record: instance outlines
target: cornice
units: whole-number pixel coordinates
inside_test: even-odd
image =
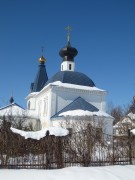
[[[59,86],[52,86],[53,89],[65,91],[66,93],[66,91],[71,92],[79,92],[83,93],[96,94],[100,95],[103,94],[107,94],[107,91],[91,90],[82,89],[70,88]]]

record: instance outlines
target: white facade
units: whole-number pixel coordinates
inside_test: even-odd
[[[84,111],[88,110],[93,113],[90,117],[95,115],[101,119],[105,120],[108,127],[104,126],[104,129],[109,129],[105,132],[109,132],[109,134],[112,134],[112,126],[113,118],[106,113],[106,91],[96,88],[92,80],[84,74],[78,72],[74,72],[75,68],[75,64],[74,59],[78,52],[76,48],[71,47],[70,40],[68,38],[68,43],[66,47],[62,48],[59,53],[62,58],[61,68],[61,72],[56,73],[51,79],[46,81],[47,82],[42,82],[42,79],[45,79],[43,75],[43,68],[44,66],[42,65],[37,77],[34,83],[35,87],[34,92],[30,93],[27,98],[27,109],[38,118],[41,122],[42,128],[45,128],[51,126],[55,126],[59,122],[64,120],[64,115],[61,121],[59,117],[59,113],[65,108],[69,107],[73,103],[75,103],[78,98],[81,98],[73,108],[74,109],[79,108]],[[43,89],[42,83],[47,84]],[[42,61],[42,64],[44,64],[45,61]],[[95,113],[98,111],[99,114]],[[40,74],[40,79],[39,77]]]
[[[54,82],[49,84],[40,91],[39,93],[31,94],[27,97],[27,102],[28,106],[30,103],[31,107],[27,107],[37,115],[37,116],[41,121],[42,128],[45,128],[54,125],[56,125],[56,122],[51,120],[52,115],[53,116],[72,102],[79,97],[83,98],[84,100],[93,105],[101,111],[106,113],[106,91],[98,89],[99,88],[93,87],[88,87],[84,86],[74,85],[58,82]],[[110,123],[110,126],[107,131],[110,135],[110,131],[112,134],[112,125],[113,119],[109,116],[105,118],[107,122],[106,124]]]
[[[61,64],[61,71],[74,71],[75,69],[75,63],[71,61],[63,61]]]

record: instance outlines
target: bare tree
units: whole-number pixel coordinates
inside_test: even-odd
[[[29,131],[33,131],[33,129],[32,122],[30,122],[28,117],[24,114],[22,115],[15,116],[11,115],[3,116],[0,117],[2,123],[3,119],[4,120],[10,123],[12,127],[16,128],[17,129]]]
[[[118,122],[122,120],[130,111],[131,105],[127,104],[129,105],[118,106],[114,106],[112,102],[108,103],[108,108],[107,112],[112,116],[114,117],[113,125],[114,123],[114,125]]]
[[[109,114],[113,117],[114,117],[113,125],[114,123],[114,125],[121,120],[124,116],[124,112],[122,107],[120,106],[116,106],[115,108],[113,104],[111,101],[108,105],[108,110],[107,110]]]

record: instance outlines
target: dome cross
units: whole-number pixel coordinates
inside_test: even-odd
[[[41,47],[42,56],[43,56],[44,48],[44,46]]]
[[[66,28],[67,34],[67,38],[69,44],[70,42],[70,33],[72,29],[70,26],[67,26]]]

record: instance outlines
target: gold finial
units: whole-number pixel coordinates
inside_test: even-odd
[[[72,30],[70,26],[68,26],[66,27],[67,33],[67,39],[69,43],[70,41],[70,31]]]
[[[40,63],[44,64],[46,61],[46,60],[43,55],[44,47],[42,45],[41,49],[42,53],[42,56],[38,59]]]
[[[45,56],[41,56],[39,59],[39,62],[44,64],[46,61],[47,60],[43,57]]]

